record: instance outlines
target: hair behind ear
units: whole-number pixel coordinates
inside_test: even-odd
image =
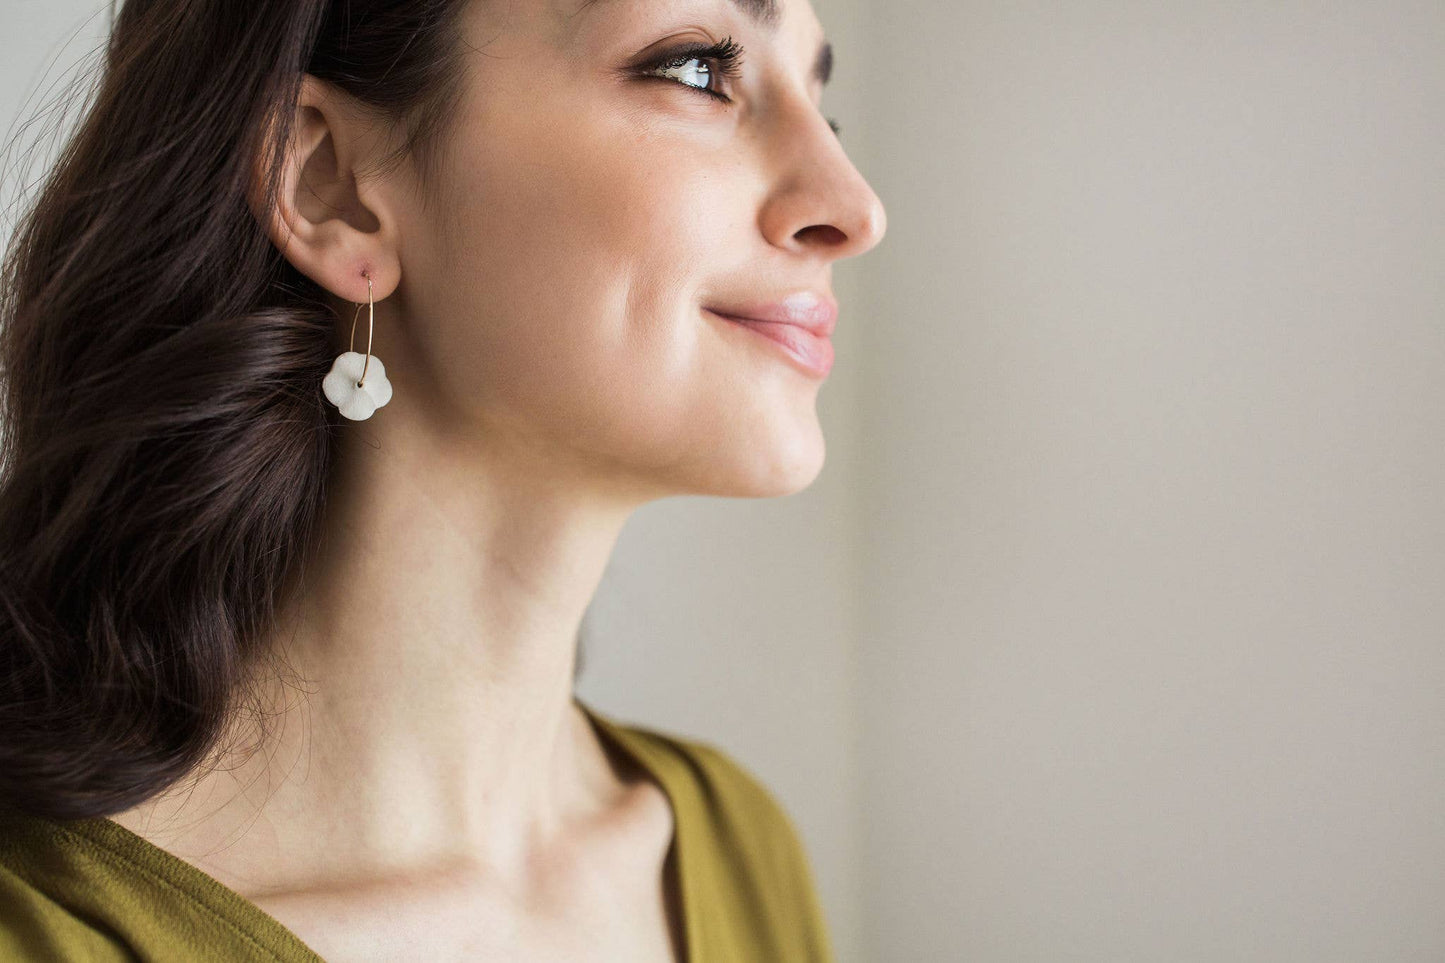
[[[59,820],[107,815],[135,806],[213,758],[269,654],[264,644],[280,605],[297,583],[318,531],[339,419],[319,388],[334,355],[335,326],[324,290],[289,265],[261,229],[251,203],[274,201],[279,165],[275,144],[288,138],[300,76],[309,70],[411,125],[408,149],[421,149],[441,122],[454,68],[452,18],[462,0],[253,0],[247,3],[126,0],[113,30],[98,91],[16,231],[0,272],[0,371],[4,378],[0,435],[0,805]]]

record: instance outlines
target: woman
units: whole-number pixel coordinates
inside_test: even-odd
[[[806,858],[788,814],[748,770],[714,746],[604,718],[573,696],[578,629],[624,521],[639,504],[676,494],[770,497],[806,488],[824,462],[814,400],[831,361],[831,264],[877,244],[885,212],[817,108],[832,58],[807,0],[252,0],[128,0],[119,11],[97,97],[12,243],[5,270],[6,471],[0,497],[0,958],[356,960],[809,960],[831,953]]]

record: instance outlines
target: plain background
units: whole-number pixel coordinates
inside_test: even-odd
[[[830,453],[822,476],[804,493],[772,501],[675,498],[647,506],[629,523],[590,615],[579,693],[612,715],[718,744],[758,775],[793,814],[810,852],[841,961],[1437,961],[1445,958],[1445,168],[1445,4],[1430,2],[971,2],[960,0],[814,0],[838,56],[825,107],[889,211],[889,235],[872,254],[837,266],[838,362],[819,398]],[[98,0],[0,0],[0,109],[6,122],[31,107],[103,36],[106,5]],[[6,199],[22,175],[6,167]]]

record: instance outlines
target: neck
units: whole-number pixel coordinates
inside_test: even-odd
[[[424,434],[397,430],[379,447],[360,446],[338,464],[320,539],[277,623],[269,650],[288,675],[262,684],[265,725],[238,743],[245,756],[115,819],[219,876],[266,879],[277,890],[406,873],[417,867],[480,866],[507,877],[521,876],[528,862],[620,797],[619,775],[572,695],[577,632],[630,506],[537,481],[570,473],[536,470],[496,452],[460,459],[447,448],[404,441]]]

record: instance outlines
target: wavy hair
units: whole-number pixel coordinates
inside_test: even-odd
[[[57,820],[110,815],[138,804],[209,761],[242,706],[256,704],[248,680],[267,654],[263,640],[317,536],[340,418],[320,394],[320,382],[337,352],[336,319],[323,289],[291,266],[265,234],[247,197],[274,203],[303,72],[329,82],[395,123],[404,136],[376,169],[412,160],[426,185],[463,78],[456,0],[127,0],[115,19],[92,98],[15,230],[0,271],[0,785],[0,805]]]

